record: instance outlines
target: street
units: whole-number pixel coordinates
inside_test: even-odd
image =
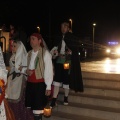
[[[81,67],[82,71],[84,71],[97,72],[102,73],[109,73],[120,74],[120,57],[116,58],[118,57],[114,58],[116,57],[104,57],[102,58],[95,58],[87,59],[81,62]]]

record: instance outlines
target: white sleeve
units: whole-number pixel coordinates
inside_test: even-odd
[[[53,68],[52,57],[48,50],[46,50],[45,53],[44,58],[44,62],[45,66],[44,73],[45,84],[47,85],[47,88],[45,89],[50,90],[51,90],[51,85],[53,81]]]

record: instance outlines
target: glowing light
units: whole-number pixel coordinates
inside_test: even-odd
[[[118,42],[112,41],[113,42],[108,42],[108,45],[118,45]]]
[[[111,53],[109,52],[112,50],[108,49],[106,51],[107,53]]]

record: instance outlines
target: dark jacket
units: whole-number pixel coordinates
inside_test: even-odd
[[[83,86],[82,72],[81,71],[80,58],[78,54],[79,48],[79,40],[76,36],[72,35],[74,34],[69,32],[65,34],[64,40],[68,48],[72,50],[71,63],[71,68],[69,78],[70,76],[70,85],[69,83],[70,89],[71,89],[75,91],[76,92],[82,92],[84,91]],[[52,46],[59,46],[60,43],[62,39],[62,35],[60,36],[58,36],[55,41],[54,43],[56,43]]]

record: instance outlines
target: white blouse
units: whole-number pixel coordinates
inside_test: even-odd
[[[50,90],[51,90],[51,86],[53,79],[53,68],[52,57],[49,51],[47,50],[46,49],[44,56],[43,60],[44,60],[45,67],[44,72],[44,77],[45,83],[47,86],[47,88],[45,89]],[[30,69],[34,69],[34,65],[35,67],[34,63],[35,57],[36,57],[38,52],[33,52],[32,50],[31,60],[28,68]]]
[[[64,56],[65,52],[65,46],[66,44],[64,40],[62,40],[61,51],[60,49],[60,54],[63,54]]]
[[[34,62],[36,57],[38,53],[38,51],[36,52],[32,51],[30,63],[28,68],[31,70],[35,69],[35,67]]]

